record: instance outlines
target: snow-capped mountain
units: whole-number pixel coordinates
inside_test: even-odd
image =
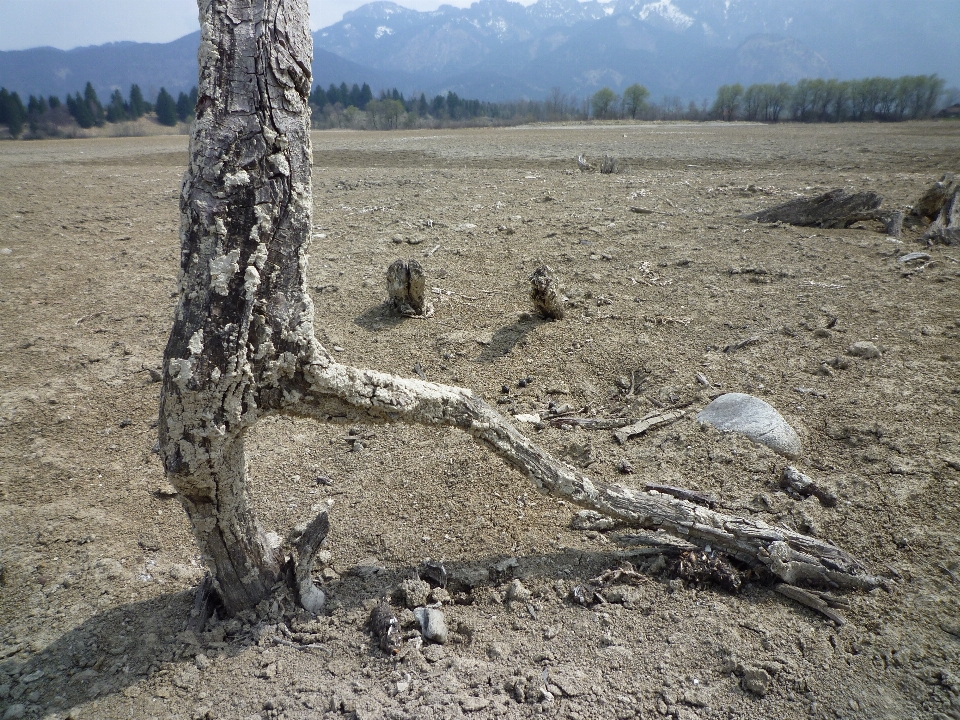
[[[527,7],[507,0],[480,0],[464,10],[445,5],[433,12],[416,12],[384,0],[367,4],[315,35],[317,47],[378,70],[394,70],[422,78],[422,87],[496,99],[517,96],[543,97],[552,86],[583,95],[607,84],[616,91],[636,81],[647,85],[656,97],[666,94],[694,100],[710,96],[723,82],[794,82],[803,77],[890,75],[939,73],[950,82],[960,83],[960,19],[955,0],[925,0],[911,4],[895,0],[592,0],[541,0]],[[920,16],[917,5],[926,7]]]

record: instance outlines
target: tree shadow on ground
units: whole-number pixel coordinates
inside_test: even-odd
[[[480,362],[489,363],[510,353],[517,344],[524,340],[527,335],[541,325],[549,321],[539,316],[528,316],[497,330],[492,337],[490,342],[486,344],[477,360]]]
[[[396,327],[408,318],[398,314],[389,303],[383,303],[367,310],[352,320],[355,324],[368,331],[374,332],[391,329]]]
[[[127,688],[161,673],[177,688],[194,669],[193,659],[200,653],[236,656],[257,643],[292,644],[281,638],[283,617],[257,618],[252,611],[227,622],[216,620],[194,631],[197,587],[143,601],[125,604],[94,615],[35,654],[21,652],[0,663],[0,672],[10,677],[12,693],[7,704],[23,703],[42,708],[44,714],[60,712],[104,696],[123,693]],[[653,584],[666,584],[670,571],[665,572],[660,549],[619,547],[608,552],[570,549],[521,557],[495,555],[445,563],[449,589],[459,603],[471,604],[517,577],[532,587],[547,582],[567,604],[586,606],[576,588],[590,586],[592,579],[631,558],[639,572]],[[402,580],[418,577],[418,567],[409,564],[375,569],[366,565],[348,569],[341,578],[322,586],[328,596],[328,610],[342,609],[339,622],[355,623],[349,617],[372,600],[394,595]],[[761,601],[766,591],[760,587],[741,596],[747,604]],[[283,616],[310,618],[300,610],[288,611]],[[365,633],[365,615],[356,628]],[[371,641],[370,654],[375,655],[380,652]]]

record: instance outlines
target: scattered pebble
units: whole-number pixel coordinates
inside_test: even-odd
[[[448,637],[448,631],[443,612],[437,609],[420,607],[413,611],[420,624],[423,636],[430,641],[440,644],[446,644]]]
[[[873,343],[868,341],[859,341],[852,344],[847,350],[848,354],[865,359],[875,359],[881,357],[881,352],[877,346]]]
[[[427,604],[432,588],[428,582],[418,579],[407,579],[402,582],[399,589],[401,597],[408,608],[417,608]]]
[[[741,684],[744,690],[755,694],[762,697],[768,693],[772,686],[773,679],[765,669],[749,667],[745,669]]]
[[[757,443],[767,446],[779,454],[792,458],[798,458],[802,451],[801,442],[796,432],[779,413],[776,409],[761,399],[742,393],[730,393],[718,397],[696,416],[700,424],[709,424],[724,432],[736,432],[745,436]]]

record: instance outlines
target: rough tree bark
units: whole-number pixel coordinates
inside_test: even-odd
[[[282,553],[266,541],[247,502],[244,433],[265,415],[280,413],[311,417],[323,421],[402,421],[461,428],[531,478],[542,491],[563,497],[636,526],[662,528],[723,551],[792,583],[812,581],[843,586],[870,587],[877,583],[856,560],[826,542],[749,519],[733,517],[669,496],[596,482],[546,454],[470,391],[337,364],[313,336],[313,305],[305,286],[312,209],[308,94],[311,86],[312,41],[309,33],[307,0],[199,0],[202,31],[197,118],[180,199],[182,243],[178,306],[165,355],[160,414],[160,447],[168,477],[178,491],[227,613],[253,608],[290,576],[313,609],[323,601],[309,588],[309,568],[327,519],[318,518],[299,549],[302,554],[296,573],[288,573]]]

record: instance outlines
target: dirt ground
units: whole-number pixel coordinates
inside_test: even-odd
[[[890,581],[888,590],[846,593],[842,627],[750,578],[739,594],[683,582],[627,529],[575,530],[571,505],[537,494],[528,481],[458,431],[396,426],[342,427],[276,417],[260,423],[250,439],[251,493],[263,527],[282,536],[329,505],[332,525],[325,567],[317,567],[330,605],[321,618],[283,617],[279,609],[187,630],[203,568],[183,512],[155,454],[160,359],[172,319],[178,260],[178,187],[187,157],[185,136],[0,143],[0,718],[652,718],[960,718],[960,248],[921,246],[909,232],[899,243],[872,226],[832,230],[756,225],[738,215],[832,188],[878,191],[888,207],[904,208],[945,171],[960,171],[960,122],[877,125],[642,124],[388,133],[314,133],[314,231],[310,277],[320,340],[343,362],[470,387],[507,414],[543,414],[551,403],[571,406],[579,417],[639,417],[661,407],[686,407],[686,418],[620,445],[609,432],[523,424],[539,444],[597,477],[674,485],[713,494],[726,513],[753,516],[831,540]],[[784,459],[738,436],[702,429],[693,418],[712,397],[734,391],[755,394],[775,406],[800,434],[805,450],[796,466],[839,496],[835,508],[789,497],[778,485]],[[422,643],[400,587],[427,557],[445,564],[449,592],[435,592],[450,631],[447,644]],[[397,258],[417,258],[425,267],[436,315],[428,319],[399,319],[383,308],[385,267]],[[547,323],[530,314],[526,277],[543,261],[562,275],[572,307],[565,320]],[[406,640],[397,657],[382,653],[365,625],[374,603],[389,596]],[[602,588],[606,602],[582,605],[570,593],[627,559],[641,571],[639,581]],[[593,162],[610,153],[624,171],[608,175],[576,171],[580,153]],[[872,341],[883,354],[870,360],[845,353],[856,341]],[[903,263],[898,257],[922,249],[930,261]],[[636,472],[618,474],[624,459]]]

